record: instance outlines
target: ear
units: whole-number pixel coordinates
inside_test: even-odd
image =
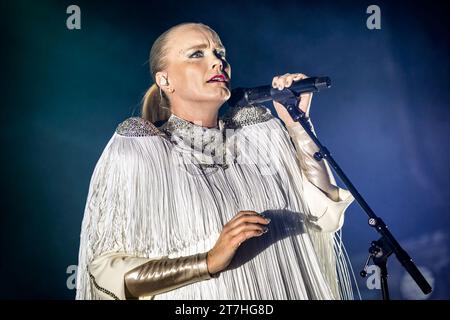
[[[156,82],[161,89],[165,92],[173,92],[173,88],[171,88],[168,78],[168,76],[166,72],[157,72],[155,76],[156,80]]]

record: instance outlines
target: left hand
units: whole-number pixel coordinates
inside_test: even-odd
[[[291,73],[287,73],[281,76],[275,76],[272,81],[272,87],[282,90],[291,86],[293,81],[297,81],[302,79],[309,78],[305,75],[300,73],[289,74]],[[296,122],[292,120],[292,118],[286,109],[283,105],[275,101],[273,101],[274,106],[280,119],[289,127],[296,124]],[[299,100],[298,108],[304,112],[306,117],[309,118],[309,111],[313,93],[304,93],[300,95]]]

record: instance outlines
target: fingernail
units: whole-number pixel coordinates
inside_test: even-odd
[[[265,218],[268,223],[272,222],[271,221],[271,218]]]
[[[263,227],[263,233],[265,233],[270,229],[268,227]]]

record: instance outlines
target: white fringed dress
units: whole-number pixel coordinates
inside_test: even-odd
[[[258,105],[234,109],[221,119],[219,128],[205,128],[172,115],[165,125],[159,128],[140,118],[130,118],[120,125],[108,143],[95,168],[91,181],[82,226],[77,284],[77,299],[124,298],[124,273],[150,259],[185,256],[208,251],[214,246],[224,225],[240,210],[251,210],[259,212],[270,218],[269,231],[262,236],[249,239],[240,246],[230,266],[218,276],[151,297],[155,299],[352,299],[352,293],[348,268],[335,234],[343,224],[345,210],[354,199],[347,190],[339,189],[339,199],[335,202],[311,182],[301,168],[299,158],[303,156],[296,146],[302,143],[294,133],[288,132],[267,108]]]

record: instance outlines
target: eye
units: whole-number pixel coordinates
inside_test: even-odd
[[[221,50],[217,50],[216,53],[217,54],[223,58],[226,58],[226,54],[225,51]]]
[[[200,50],[195,51],[192,55],[191,53],[190,58],[198,58],[203,56],[203,52]]]

